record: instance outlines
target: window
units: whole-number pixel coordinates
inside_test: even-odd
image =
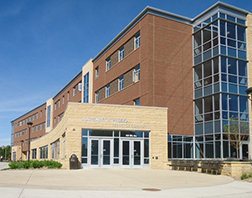
[[[140,106],[140,98],[138,98],[134,100],[134,105],[136,106]]]
[[[43,114],[42,110],[41,109],[40,116],[41,118]],[[27,122],[27,121],[26,120],[26,122]]]
[[[84,81],[83,96],[83,101],[84,103],[88,103],[89,101],[89,71],[84,77],[83,83]]]
[[[111,69],[111,59],[109,57],[106,61],[106,69],[107,71]]]
[[[121,76],[118,80],[118,89],[119,91],[123,89],[124,87],[124,76]]]
[[[138,82],[140,79],[140,65],[138,65],[138,66],[134,68],[133,73],[133,82]]]
[[[47,106],[47,127],[50,127],[51,113],[51,105]]]
[[[98,90],[95,94],[95,102],[98,103],[99,101],[99,92]]]
[[[77,95],[76,94],[76,90],[77,92],[76,87],[77,86],[73,87],[73,96]]]
[[[45,147],[41,147],[40,150],[40,159],[47,159],[48,157],[48,146],[43,146]]]
[[[120,61],[124,59],[124,47],[121,47],[119,50],[119,59],[118,57],[119,61]]]
[[[138,49],[136,48],[140,47],[140,33],[137,33],[134,39],[134,49]]]
[[[95,77],[98,78],[99,76],[99,67],[98,65],[95,69]]]
[[[59,139],[57,140],[51,144],[51,158],[54,159],[58,159],[59,157],[59,153],[60,149],[59,148],[60,144],[59,143]]]
[[[62,136],[63,140],[62,141],[62,148],[63,146],[62,153],[62,157],[65,158],[65,145],[66,137],[65,132]]]
[[[65,96],[63,96],[62,103],[63,105],[65,102]]]
[[[32,149],[32,159],[36,159],[37,157],[37,149]]]
[[[110,84],[106,86],[106,90],[105,94],[107,94],[105,96],[106,98],[110,96]]]
[[[80,83],[82,82],[78,83],[78,91],[81,91],[82,89],[82,83]]]
[[[67,96],[67,100],[69,100],[70,96],[69,91],[68,90]]]

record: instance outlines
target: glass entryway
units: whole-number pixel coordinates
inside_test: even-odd
[[[126,168],[141,168],[143,164],[143,140],[121,140],[121,148],[122,146],[121,152],[122,162],[122,166]]]
[[[91,167],[104,168],[108,167],[111,165],[112,157],[112,146],[111,144],[112,140],[110,139],[90,139],[90,147],[89,149],[91,158],[90,159],[90,163]]]
[[[150,163],[149,156],[150,151],[149,144],[149,132],[147,131],[106,130],[102,130],[82,129],[82,149],[81,147],[82,158],[81,159],[82,167],[93,168],[148,168]]]

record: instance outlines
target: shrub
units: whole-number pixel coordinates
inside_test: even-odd
[[[242,173],[241,180],[244,180],[252,177],[252,173],[244,173],[243,175]]]
[[[23,168],[28,169],[30,168],[30,162],[26,161],[24,162],[23,163]]]
[[[10,168],[13,169],[17,169],[18,168],[18,164],[15,162],[11,162],[9,165]]]
[[[43,167],[43,162],[41,161],[35,160],[31,162],[31,167],[35,168],[39,168]]]

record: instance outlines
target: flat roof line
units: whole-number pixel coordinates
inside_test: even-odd
[[[191,24],[192,23],[192,19],[176,14],[159,9],[154,8],[149,6],[148,6],[133,19],[123,30],[98,53],[98,55],[93,58],[93,62],[95,62],[108,50],[124,35],[138,23],[142,18],[148,14],[151,14],[159,16],[165,17],[165,16],[178,21],[183,22],[187,24]]]
[[[246,10],[239,8],[235,6],[233,6],[229,4],[219,1],[217,2],[213,5],[198,15],[194,18],[193,17],[192,22],[196,21],[196,20],[204,15],[208,12],[215,8],[216,7],[221,6],[232,9],[233,10],[240,12],[244,14],[248,14],[249,12]]]
[[[31,110],[26,113],[11,121],[11,123],[21,118],[22,117],[23,117],[34,111],[39,108],[47,104],[45,103],[44,103],[40,105]]]

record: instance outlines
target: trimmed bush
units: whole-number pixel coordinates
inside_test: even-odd
[[[24,162],[23,163],[23,168],[28,169],[30,168],[30,162],[26,161]]]
[[[18,166],[16,162],[11,162],[9,165],[10,168],[13,169],[17,169],[18,167]]]

